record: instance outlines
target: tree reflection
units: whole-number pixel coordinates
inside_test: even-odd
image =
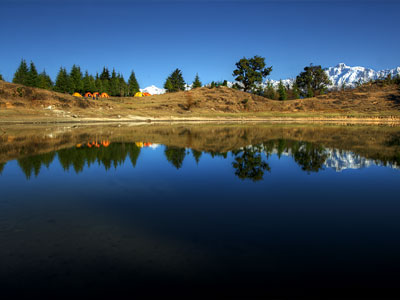
[[[252,146],[237,150],[231,152],[235,156],[235,160],[231,165],[236,169],[235,174],[237,176],[241,179],[250,179],[255,182],[263,179],[264,172],[265,170],[270,171],[270,167],[262,158],[261,154],[261,150],[259,146]]]
[[[47,153],[18,159],[18,164],[28,180],[31,177],[32,173],[37,177],[39,173],[42,165],[46,166],[48,168],[54,159],[55,157],[55,152],[49,152],[51,153]]]
[[[199,163],[200,159],[201,155],[202,157],[202,153],[203,152],[199,151],[192,149],[192,154],[197,164]]]
[[[27,157],[18,159],[18,164],[28,180],[31,177],[32,173],[37,177],[43,164],[48,167],[57,155],[62,168],[67,172],[72,166],[76,173],[82,172],[85,165],[90,166],[96,162],[100,165],[103,165],[107,171],[113,166],[116,168],[124,163],[128,154],[134,168],[135,167],[141,150],[138,146],[133,143],[113,143],[106,147],[102,148],[88,148],[84,147],[80,148],[71,148],[59,150],[55,152]]]
[[[258,145],[248,146],[231,151],[233,156],[232,165],[236,176],[244,180],[261,181],[266,170],[270,173],[271,169],[267,161],[271,155],[275,155],[280,158],[283,156],[290,157],[300,166],[302,170],[308,173],[322,170],[328,158],[331,158],[332,153],[319,144],[307,142],[302,142],[291,140],[278,139],[266,141]],[[127,156],[135,168],[141,152],[141,143],[118,143],[114,142],[104,147],[89,147],[84,144],[80,144],[73,148],[64,149],[53,152],[20,158],[16,161],[28,180],[33,175],[38,176],[43,166],[49,167],[57,155],[60,164],[65,171],[72,169],[77,173],[82,172],[86,166],[90,167],[91,165],[96,163],[103,166],[107,171],[112,167],[116,168],[126,163]],[[185,148],[172,146],[166,146],[164,151],[165,157],[176,169],[180,169],[188,152]],[[390,163],[396,165],[400,165],[400,151],[397,151],[398,143],[396,139],[391,142],[391,147],[395,147],[395,156],[388,156],[383,153],[379,153],[375,155],[377,163]],[[203,154],[209,154],[211,158],[228,159],[228,152],[208,151],[204,152],[192,149],[193,158],[198,165]],[[3,171],[5,163],[0,163],[0,175]]]
[[[165,151],[165,155],[168,161],[178,169],[180,169],[182,166],[184,159],[186,155],[186,151],[185,148],[182,148],[170,146],[166,146]]]
[[[0,175],[1,175],[3,171],[6,164],[7,163],[0,163]]]
[[[294,160],[301,166],[303,171],[312,172],[317,172],[322,169],[325,162],[327,158],[326,150],[322,146],[311,143],[303,142],[297,142],[292,149],[293,153]]]

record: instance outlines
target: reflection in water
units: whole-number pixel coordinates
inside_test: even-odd
[[[389,127],[339,127],[253,125],[212,126],[174,125],[163,126],[156,124],[143,126],[87,126],[47,128],[6,128],[7,134],[0,136],[0,252],[0,280],[2,289],[33,291],[76,292],[79,288],[88,287],[100,293],[102,287],[113,292],[129,288],[131,294],[139,290],[148,296],[151,291],[184,291],[192,289],[210,294],[214,287],[222,295],[242,297],[269,295],[270,288],[279,297],[289,286],[312,290],[316,287],[398,287],[400,242],[395,237],[400,234],[398,191],[399,172],[388,168],[398,168],[400,161],[400,129]],[[334,173],[350,168],[363,170]]]
[[[181,168],[186,155],[186,151],[185,148],[171,147],[169,147],[167,146],[164,153],[168,161],[178,169],[180,169]]]
[[[400,164],[400,152],[390,159],[378,160],[367,159],[355,153],[338,149],[330,149],[315,143],[282,139],[265,141],[257,145],[250,145],[226,152],[191,150],[194,159],[198,165],[203,154],[207,154],[212,158],[218,157],[226,159],[230,156],[234,159],[231,164],[237,177],[241,179],[249,179],[255,182],[263,179],[265,171],[271,172],[271,168],[267,160],[272,155],[276,155],[279,159],[283,156],[290,157],[307,173],[320,171],[327,167],[340,171],[347,169],[357,169],[377,165],[384,165],[395,169]],[[123,165],[128,155],[134,168],[140,155],[142,147],[151,147],[152,143],[127,143],[115,142],[103,147],[93,147],[93,142],[90,147],[86,144],[71,148],[63,149],[57,151],[20,158],[16,161],[28,180],[33,175],[38,176],[43,165],[48,168],[56,156],[64,170],[68,171],[71,167],[78,173],[83,171],[85,165],[89,167],[96,162],[108,171],[112,166],[116,168]],[[173,146],[165,146],[164,154],[167,161],[178,170],[182,168],[187,152],[186,148]],[[4,169],[5,163],[1,163],[0,168],[0,175]]]
[[[262,158],[261,154],[262,144],[257,146],[246,147],[242,149],[233,151],[232,152],[235,157],[235,162],[232,163],[232,165],[235,169],[235,175],[242,179],[250,179],[254,181],[262,180],[265,170],[270,171],[270,167]]]

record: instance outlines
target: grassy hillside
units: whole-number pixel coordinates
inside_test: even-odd
[[[0,121],[25,121],[46,122],[88,120],[134,120],[179,118],[190,119],[204,119],[225,118],[230,119],[253,118],[282,118],[286,117],[299,118],[330,118],[334,117],[383,118],[400,119],[400,91],[398,85],[392,85],[380,86],[372,84],[363,86],[353,90],[333,92],[313,98],[281,101],[268,99],[263,97],[224,87],[210,89],[206,88],[200,88],[189,91],[157,95],[141,98],[128,97],[93,100],[78,98],[69,95],[0,81]]]

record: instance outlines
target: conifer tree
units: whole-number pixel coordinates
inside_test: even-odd
[[[54,90],[58,92],[65,93],[72,93],[72,89],[69,77],[67,72],[66,69],[61,67],[57,76],[55,85]]]
[[[196,74],[196,76],[193,82],[192,89],[202,87],[202,83],[201,82],[198,74]]]
[[[110,77],[110,73],[108,69],[109,68],[103,67],[103,70],[101,74],[100,73],[100,78],[102,81],[104,80],[108,80],[112,79]]]
[[[124,97],[128,95],[128,87],[122,74],[118,74],[119,84],[119,91],[118,95],[122,97]]]
[[[83,84],[83,91],[84,93],[88,92],[94,92],[92,91],[91,91],[90,80],[89,74],[87,70],[86,70],[82,80]]]
[[[171,74],[167,79],[164,85],[164,88],[168,91],[166,92],[171,92],[184,91],[185,89],[185,82],[183,78],[181,70],[177,69],[175,71],[171,73]],[[168,79],[169,81],[169,82],[167,86]]]
[[[96,86],[95,83],[95,78],[91,75],[89,75],[89,80],[90,84],[89,86],[89,90],[91,93],[96,92],[97,92]]]
[[[74,92],[83,93],[84,91],[83,86],[83,82],[82,73],[80,67],[74,64],[72,67],[71,71],[69,76],[70,78],[71,87]]]
[[[33,62],[31,60],[26,83],[27,86],[36,87],[38,87],[39,82],[38,81],[38,73],[36,68]]]
[[[136,93],[140,91],[140,88],[137,79],[136,79],[134,71],[132,69],[132,71],[129,78],[128,82],[128,86],[129,96],[134,96],[135,94]]]
[[[281,80],[280,81],[278,86],[279,100],[286,100],[287,98],[287,93],[286,88],[283,84]]]
[[[111,95],[110,90],[110,79],[111,81],[110,73],[108,69],[109,68],[104,67],[102,72],[100,75],[100,77],[102,85],[102,91],[100,92],[104,92]]]
[[[113,69],[112,74],[110,81],[109,91],[111,96],[116,96],[118,95],[119,87],[119,79],[117,77],[117,73],[116,75],[115,69]]]
[[[300,97],[300,92],[296,82],[294,82],[292,88],[292,95],[293,99],[299,99]]]
[[[44,69],[43,72],[38,75],[38,87],[44,89],[51,90],[53,87],[53,83],[50,77],[46,73]]]
[[[172,83],[169,77],[168,77],[164,85],[164,88],[167,92],[171,92],[173,89]]]
[[[4,79],[2,75],[0,73],[0,80],[4,81]]]
[[[275,89],[272,84],[272,83],[268,81],[267,84],[267,86],[265,90],[265,97],[273,100],[276,99],[276,93]]]
[[[96,73],[95,82],[95,88],[97,92],[102,93],[103,91],[103,87],[102,82],[100,78],[98,73]]]
[[[25,60],[23,59],[22,58],[20,65],[14,75],[12,82],[18,84],[27,85],[28,79],[28,74],[29,72],[28,67]]]

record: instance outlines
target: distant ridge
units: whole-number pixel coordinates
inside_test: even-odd
[[[388,69],[384,70],[376,71],[372,69],[359,66],[355,66],[353,67],[349,66],[344,63],[339,63],[337,66],[326,68],[326,72],[332,83],[332,85],[328,88],[342,87],[344,83],[346,87],[355,87],[359,83],[363,83],[368,81],[386,77],[390,74],[394,77],[400,73],[400,66],[392,69]],[[140,90],[143,92],[147,92],[151,94],[161,94],[165,93],[165,89],[157,87],[153,85]],[[279,83],[279,80],[267,80],[261,85],[265,87],[269,81],[275,87],[277,87]],[[294,82],[294,78],[291,78],[282,80],[283,84],[291,86]],[[230,87],[234,84],[232,82],[228,82],[228,86]],[[190,90],[190,85],[186,87]]]

